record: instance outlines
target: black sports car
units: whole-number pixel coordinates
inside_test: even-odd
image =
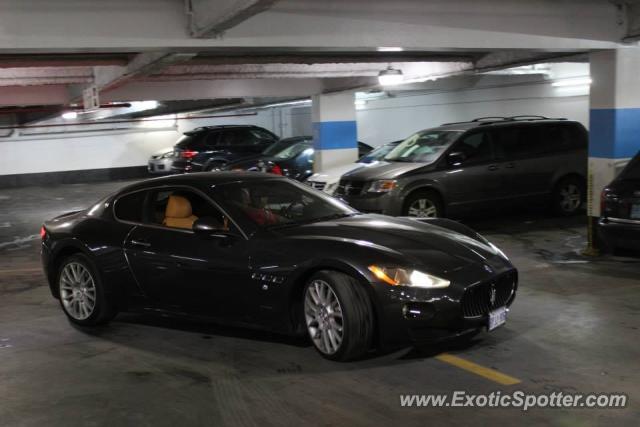
[[[270,174],[250,172],[221,172],[182,175],[153,179],[130,185],[87,209],[62,215],[42,225],[42,262],[54,297],[59,299],[64,313],[76,324],[90,326],[106,323],[119,311],[141,308],[211,317],[219,320],[292,334],[307,334],[319,352],[328,359],[347,360],[360,357],[372,347],[393,348],[413,342],[438,339],[498,326],[506,320],[507,307],[514,301],[517,284],[517,272],[500,250],[466,226],[444,219],[423,220],[362,214],[334,198],[289,179]]]
[[[273,145],[259,156],[248,157],[227,165],[221,170],[240,171],[255,171],[266,172],[291,178],[300,181],[304,181],[313,174],[314,153],[313,140],[313,136],[301,136],[284,139]],[[358,158],[366,155],[374,149],[370,146],[358,141]],[[283,143],[288,143],[288,145],[278,150]]]

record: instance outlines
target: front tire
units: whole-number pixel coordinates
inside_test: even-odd
[[[325,358],[338,361],[346,361],[360,358],[370,349],[373,335],[373,316],[371,304],[368,294],[359,282],[350,276],[336,271],[320,271],[312,276],[305,286],[303,301],[304,320],[309,336],[317,351]]]
[[[85,254],[74,254],[63,261],[60,266],[57,277],[57,281],[61,307],[66,315],[72,323],[82,326],[96,326],[108,323],[116,314],[115,306],[110,295],[106,291],[105,287],[92,261]]]
[[[407,197],[403,206],[403,216],[422,218],[435,218],[442,217],[444,213],[443,204],[437,193],[427,190],[422,191],[417,191],[411,194]]]

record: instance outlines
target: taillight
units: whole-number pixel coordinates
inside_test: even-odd
[[[185,150],[180,153],[181,157],[186,159],[190,159],[194,157],[198,154],[198,151],[189,150]]]
[[[271,167],[270,172],[270,173],[278,175],[283,175],[283,171],[281,167],[277,164],[275,164]]]
[[[45,240],[47,233],[46,228],[45,230],[44,224],[42,227],[41,225],[40,233],[39,233],[42,240]]]
[[[600,216],[605,216],[606,202],[608,191],[609,190],[605,188],[601,193],[600,198]]]

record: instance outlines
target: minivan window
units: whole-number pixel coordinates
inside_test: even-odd
[[[463,153],[465,157],[465,165],[476,163],[481,163],[493,160],[493,151],[489,137],[487,132],[475,132],[463,138],[457,143],[453,149],[453,151]]]
[[[464,132],[457,130],[426,130],[414,134],[406,139],[384,157],[386,161],[409,162],[433,162]]]

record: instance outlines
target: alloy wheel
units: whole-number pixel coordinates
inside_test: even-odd
[[[581,194],[580,190],[577,185],[573,184],[568,184],[560,190],[560,208],[565,212],[572,212],[579,208],[582,202]]]
[[[94,280],[88,269],[83,265],[77,262],[71,262],[65,266],[60,275],[60,297],[65,310],[73,319],[80,320],[85,320],[93,313],[96,303],[96,288]]]
[[[342,310],[340,303],[334,291],[328,283],[322,280],[315,280],[306,288],[304,307],[306,322],[309,334],[315,345],[322,353],[329,354],[334,354],[339,350],[343,340],[344,332],[344,326]]]
[[[423,198],[415,200],[409,207],[408,212],[408,216],[423,218],[436,218],[438,213],[436,206],[431,200]]]

